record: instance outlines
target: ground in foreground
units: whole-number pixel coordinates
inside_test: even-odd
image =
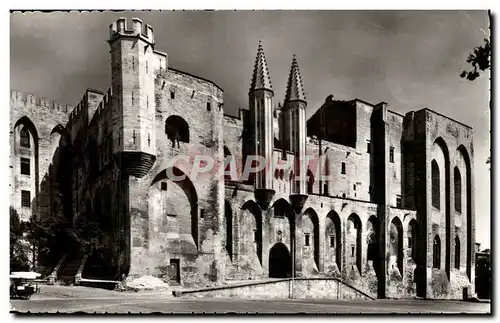
[[[395,313],[406,314],[458,314],[462,313],[477,314],[491,314],[491,307],[489,303],[475,303],[459,301],[431,300],[375,300],[371,301],[351,300],[324,300],[304,299],[264,300],[229,299],[193,299],[173,298],[169,292],[152,292],[124,293],[79,287],[67,287],[43,286],[41,294],[34,295],[31,300],[11,300],[11,308],[14,313],[75,313],[79,312],[92,313],[128,313],[203,314],[224,314],[229,313],[248,314],[295,314],[299,313],[314,314],[387,314]]]

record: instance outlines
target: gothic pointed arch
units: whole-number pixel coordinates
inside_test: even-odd
[[[299,242],[296,240],[295,229],[297,225],[295,222],[295,212],[289,202],[283,198],[280,198],[273,203],[270,209],[272,213],[271,225],[277,229],[272,229],[282,231],[279,233],[275,231],[276,237],[282,234],[283,243],[287,244],[289,249],[292,250],[292,241],[297,241],[297,246],[300,246]]]
[[[393,262],[393,265],[396,265],[398,269],[400,274],[403,275],[403,257],[404,259],[403,250],[403,228],[402,223],[399,217],[395,216],[391,222],[390,227],[389,233],[390,247],[391,262]]]
[[[262,215],[261,210],[257,203],[252,200],[248,200],[241,208],[242,213],[239,219],[239,235],[238,240],[240,244],[239,248],[242,255],[249,254],[254,250],[259,261],[262,265]]]
[[[34,124],[31,120],[31,119],[26,116],[23,116],[15,123],[14,128],[15,129],[19,126],[21,125],[29,131],[29,132],[32,136],[34,141],[37,143],[39,138],[38,132]]]
[[[337,212],[332,210],[326,215],[325,232],[325,236],[326,246],[325,257],[326,261],[325,267],[327,267],[329,263],[335,264],[340,272],[341,271],[342,247],[341,225],[341,221],[339,216]]]
[[[40,205],[40,200],[35,198],[39,196],[40,185],[39,162],[39,135],[36,127],[30,118],[23,116],[17,120],[13,127],[14,141],[15,145],[13,149],[20,153],[19,159],[15,161],[19,165],[18,168],[21,174],[29,175],[29,180],[34,188],[34,192],[30,191],[31,195],[35,197],[31,205],[31,211],[33,216]],[[21,146],[21,140],[23,140],[24,147]]]
[[[432,160],[431,165],[432,188],[431,192],[432,198],[432,206],[438,209],[440,209],[441,192],[440,187],[440,172],[438,164],[436,160]]]
[[[356,267],[360,274],[362,266],[361,264],[362,254],[362,225],[361,221],[359,217],[356,213],[352,213],[347,219],[346,228],[346,251],[347,255],[346,257],[347,265],[350,265],[352,269],[352,267]]]
[[[473,223],[472,194],[472,169],[471,156],[463,144],[457,148],[457,151],[463,160],[464,164],[464,168],[461,175],[464,180],[462,184],[462,189],[464,200],[462,202],[465,206],[462,211],[466,218],[466,239],[465,243],[466,253],[466,271],[470,281],[473,279],[472,274],[474,259]]]
[[[462,183],[461,174],[459,168],[455,165],[454,172],[454,179],[453,177],[454,183],[454,195],[455,199],[454,203],[455,211],[459,213],[463,212],[462,211]]]
[[[441,177],[440,186],[442,188],[440,200],[444,202],[440,208],[440,214],[444,216],[445,224],[445,238],[444,242],[445,252],[445,271],[449,279],[450,276],[451,265],[451,248],[452,244],[451,229],[451,209],[452,205],[451,200],[451,172],[450,155],[448,146],[442,137],[438,137],[434,142],[432,148],[432,154],[434,159],[438,159],[437,162],[440,163],[440,173]]]
[[[319,260],[320,256],[319,251],[319,219],[317,213],[312,208],[308,208],[303,212],[302,229],[304,234],[303,241],[303,258],[312,258],[318,269],[319,269]]]
[[[191,234],[196,246],[199,247],[198,230],[198,197],[196,189],[190,178],[181,170],[174,166],[160,171],[154,178],[150,185],[156,187],[157,191],[164,191],[164,195],[160,197],[164,214],[162,215],[165,217],[169,216],[177,218],[186,216],[185,209],[189,210],[188,215],[190,220],[185,222],[190,222],[190,227],[179,226],[179,233],[184,234]]]

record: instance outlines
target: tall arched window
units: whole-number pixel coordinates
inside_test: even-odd
[[[433,268],[435,268],[440,269],[441,255],[441,244],[440,239],[438,235],[436,235],[433,242]]]
[[[462,195],[461,176],[460,172],[458,168],[459,167],[455,167],[454,172],[454,185],[455,205],[455,211],[461,213],[462,207],[462,203],[461,199]]]
[[[20,132],[20,143],[21,147],[31,148],[30,147],[30,135],[28,130],[24,127],[23,127]]]
[[[436,161],[434,159],[431,164],[432,186],[432,206],[433,206],[439,209],[440,207],[440,176],[439,167]]]
[[[458,235],[455,239],[455,266],[453,266],[457,269],[460,269],[460,241],[458,237]]]

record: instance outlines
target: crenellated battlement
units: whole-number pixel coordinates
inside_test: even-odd
[[[113,41],[117,38],[121,36],[129,36],[138,37],[148,42],[152,45],[154,45],[154,35],[152,26],[148,24],[144,24],[140,19],[136,18],[132,18],[132,27],[128,26],[126,18],[118,18],[114,23],[109,26],[110,33],[109,38],[110,36],[109,42]]]
[[[83,110],[87,105],[87,97],[85,94],[82,99],[69,115],[69,119],[68,124],[74,123],[79,119],[81,115]],[[98,118],[101,114],[104,109],[111,103],[112,95],[112,90],[110,87],[104,95],[103,98],[99,104],[97,109],[94,114],[93,119]],[[91,121],[90,119],[89,122]]]
[[[15,90],[11,90],[11,102],[15,105],[29,105],[34,106],[43,107],[64,113],[68,113],[68,112],[72,111],[73,107],[72,105],[65,104],[58,101],[48,99],[44,97],[38,97],[33,94]]]
[[[107,107],[111,104],[112,96],[112,88],[110,87],[107,91],[102,100],[99,104],[97,109],[94,115],[94,120],[98,120],[101,116]]]

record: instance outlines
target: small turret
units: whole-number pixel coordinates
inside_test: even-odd
[[[259,41],[257,55],[255,63],[254,68],[250,90],[252,92],[258,90],[264,90],[273,91],[272,86],[271,80],[262,44],[262,41]]]
[[[263,208],[267,207],[267,200],[274,194],[273,187],[273,180],[271,167],[274,147],[274,131],[273,127],[274,115],[274,94],[267,64],[262,44],[260,41],[258,47],[249,94],[249,100],[250,122],[249,128],[252,135],[249,149],[247,151],[252,155],[263,157],[265,159],[267,166],[263,171],[256,173],[255,182],[256,193],[261,197],[265,197],[264,200],[259,202]]]
[[[127,29],[127,18],[118,18],[114,23],[109,26],[110,32],[109,38],[109,42],[113,41],[117,38],[122,36],[129,37],[138,37],[145,41],[154,46],[154,37],[153,28],[148,24],[144,25],[140,19],[136,18],[132,18],[132,30]]]
[[[306,122],[305,111],[307,103],[303,87],[303,82],[300,74],[299,67],[296,56],[294,54],[286,88],[286,92],[283,109],[284,116],[283,121],[283,148],[294,153],[296,157],[295,159],[296,163],[295,168],[296,174],[301,174],[295,178],[299,179],[298,184],[292,188],[292,192],[296,194],[305,194],[305,176],[307,168],[306,161]]]
[[[296,101],[298,100],[306,102],[306,98],[304,92],[302,79],[300,73],[296,55],[293,55],[293,59],[291,67],[287,84],[287,88],[285,97],[285,101]]]
[[[113,108],[112,112],[113,126],[113,149],[115,157],[123,171],[137,177],[142,177],[148,172],[156,160],[155,119],[155,112],[154,108],[155,96],[154,83],[156,75],[155,64],[157,60],[154,53],[154,39],[153,30],[150,25],[144,25],[142,21],[136,18],[132,18],[132,28],[127,28],[127,19],[120,18],[110,26],[110,37],[109,42],[111,49]]]

